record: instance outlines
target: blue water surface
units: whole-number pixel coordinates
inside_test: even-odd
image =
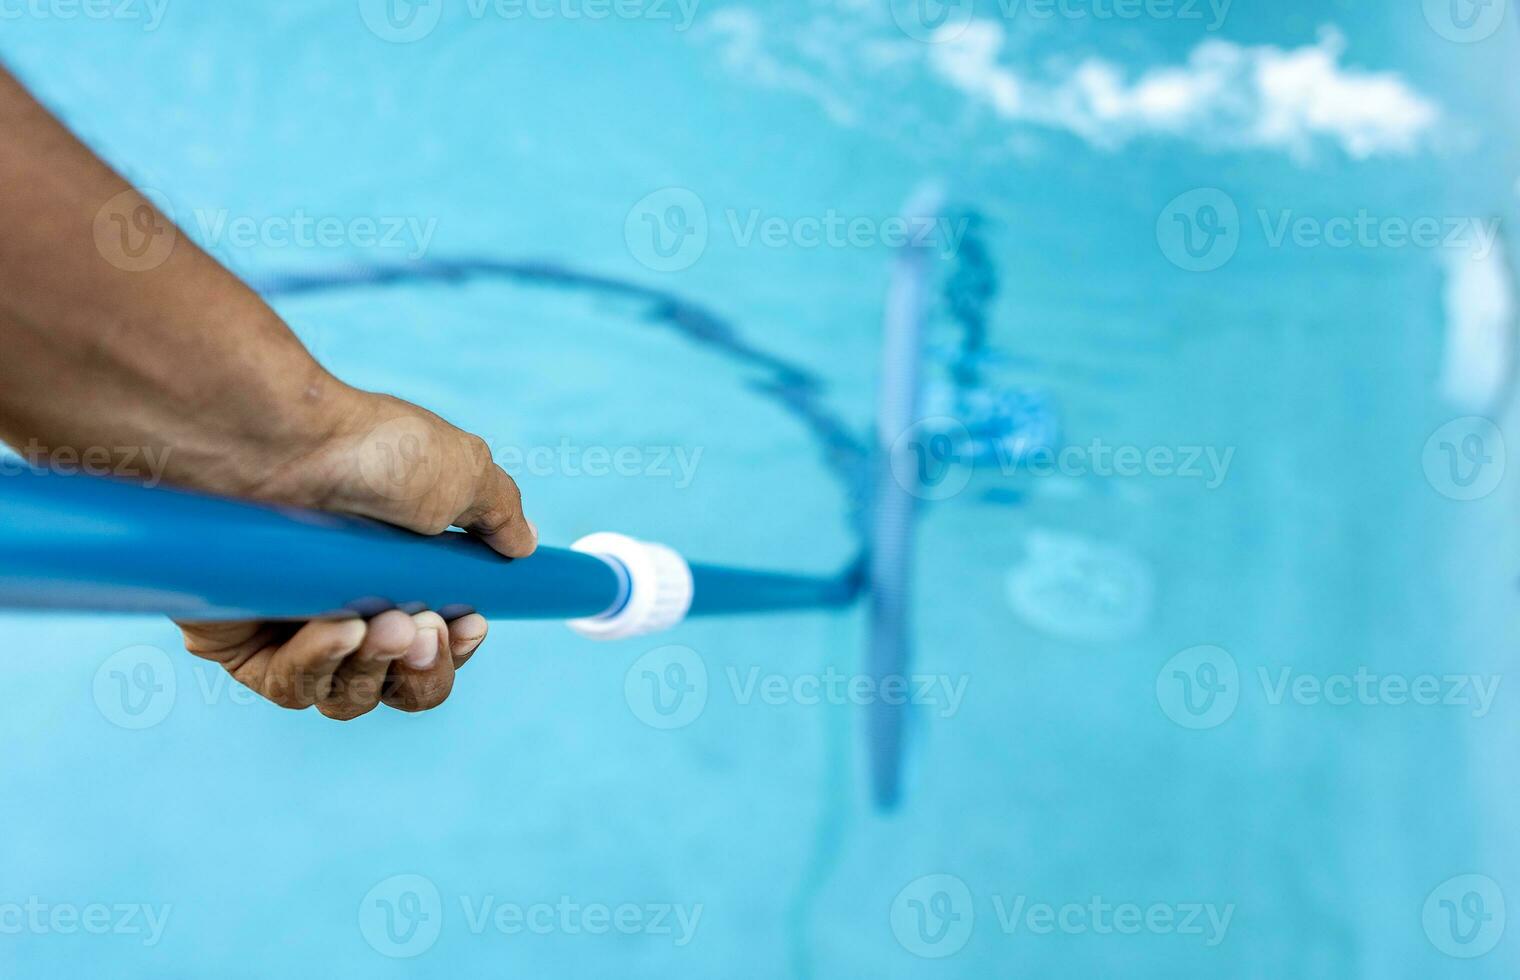
[[[1509,218],[1516,175],[1515,13],[1481,40],[1453,41],[1432,27],[1432,5],[1237,0],[1218,29],[1177,16],[1032,18],[1011,4],[976,3],[975,19],[1004,26],[1003,63],[1058,75],[1096,57],[1129,72],[1184,63],[1203,42],[1297,50],[1339,31],[1342,68],[1391,73],[1440,108],[1440,122],[1408,149],[1360,155],[1323,136],[1293,148],[1152,132],[1113,142],[998,113],[935,75],[903,3],[791,2],[642,6],[645,16],[580,17],[598,4],[392,6],[437,22],[414,41],[376,4],[339,0],[171,0],[155,20],[145,1],[102,20],[37,3],[0,22],[0,57],[105,158],[161,197],[187,232],[250,282],[366,264],[471,256],[546,265],[673,296],[822,383],[815,404],[859,441],[870,441],[891,249],[880,241],[821,245],[743,237],[747,220],[854,217],[879,225],[929,179],[976,225],[997,289],[985,291],[985,385],[1037,390],[1059,409],[1064,444],[1229,453],[1219,478],[1035,473],[982,462],[958,492],[922,508],[914,598],[915,672],[936,686],[912,708],[902,806],[872,808],[855,699],[807,694],[859,672],[866,640],[863,611],[692,622],[667,637],[601,647],[552,624],[499,624],[444,708],[416,717],[383,710],[347,726],[259,703],[177,647],[177,630],[160,619],[8,615],[0,818],[0,972],[7,976],[1101,977],[1502,977],[1520,968],[1520,937],[1502,919],[1520,898],[1514,761],[1520,711],[1507,675],[1517,623],[1515,478],[1478,500],[1457,500],[1426,440],[1458,416],[1510,417],[1507,400],[1463,409],[1441,391],[1448,249],[1273,244],[1257,215]],[[666,542],[701,560],[826,574],[847,565],[859,547],[849,489],[817,435],[765,387],[776,375],[690,337],[650,297],[623,289],[487,276],[276,296],[276,307],[323,362],[348,382],[414,400],[487,438],[517,479],[546,542],[611,528]],[[1237,208],[1239,246],[1218,268],[1192,272],[1165,229],[1171,201],[1204,189]],[[1292,694],[1298,678],[1327,690],[1359,674],[1434,682],[1450,704]],[[337,219],[346,231],[334,245],[227,228],[302,217]],[[647,233],[674,205],[705,237],[695,255]],[[934,301],[933,342],[952,351],[964,340],[945,301]],[[637,448],[634,469],[605,473],[585,453]],[[363,219],[406,228],[389,246],[356,240]],[[949,249],[934,268],[936,298],[967,256]],[[99,905],[112,909],[109,928],[73,921]],[[1456,683],[1498,684],[1490,705]]]

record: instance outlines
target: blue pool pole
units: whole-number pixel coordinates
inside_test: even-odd
[[[906,246],[894,258],[885,309],[882,366],[877,417],[877,446],[870,531],[870,613],[867,659],[868,670],[879,682],[908,673],[911,659],[911,561],[919,487],[911,483],[913,444],[906,437],[919,418],[930,252],[924,246]],[[906,706],[880,700],[868,705],[866,722],[872,798],[883,811],[893,809],[900,800]],[[911,219],[937,219],[942,207],[942,193],[931,183],[918,189],[902,211]]]
[[[613,534],[590,535],[570,549],[542,547],[529,559],[507,560],[462,531],[427,537],[359,518],[248,503],[166,488],[150,489],[106,478],[60,475],[23,468],[0,477],[0,608],[166,614],[182,620],[293,619],[375,614],[389,608],[438,610],[447,617],[473,610],[495,619],[561,619],[594,638],[614,639],[667,629],[690,615],[740,614],[849,605],[856,596],[856,576],[815,577],[689,564],[672,550]]]

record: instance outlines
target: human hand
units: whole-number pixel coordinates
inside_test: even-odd
[[[6,215],[7,233],[0,237],[0,437],[35,460],[103,458],[118,476],[140,475],[138,457],[156,459],[152,480],[229,495],[371,517],[425,534],[462,526],[504,555],[523,558],[535,549],[536,534],[523,516],[518,488],[491,460],[485,443],[410,403],[349,388],[322,369],[278,315],[80,142],[0,67],[0,212]],[[383,702],[407,711],[441,704],[451,690],[455,670],[478,647],[487,630],[483,618],[471,614],[446,625],[438,614],[392,611],[363,622],[181,624],[189,651],[222,664],[239,680],[277,703],[352,719]],[[108,232],[127,218],[152,230],[145,262]]]
[[[435,534],[456,525],[474,533],[503,555],[523,558],[535,550],[538,533],[523,515],[519,491],[512,479],[491,461],[486,443],[416,406],[397,399],[340,388],[323,396],[332,406],[330,428],[320,439],[253,458],[263,473],[243,472],[233,480],[233,492],[256,499],[370,517],[422,533]],[[352,720],[383,704],[406,711],[421,711],[440,705],[451,693],[456,673],[481,645],[487,633],[486,619],[473,613],[446,623],[435,610],[410,615],[393,609],[367,621],[180,623],[188,652],[220,664],[237,680],[276,704],[296,710],[314,706],[329,719]],[[176,473],[176,482],[194,484],[193,475]]]

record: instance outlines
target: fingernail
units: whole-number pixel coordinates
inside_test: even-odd
[[[355,650],[361,645],[367,633],[368,625],[364,620],[351,620],[343,624],[340,644],[345,653]]]
[[[432,628],[419,629],[402,660],[404,664],[412,668],[422,670],[430,668],[437,659],[439,647],[438,632]]]
[[[530,520],[526,522],[532,536],[535,547],[539,541],[539,533],[535,524]]]

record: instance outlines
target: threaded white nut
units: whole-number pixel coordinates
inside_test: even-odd
[[[599,532],[582,538],[571,546],[573,550],[597,556],[620,567],[628,576],[629,594],[622,608],[601,616],[570,621],[568,625],[583,636],[599,640],[615,640],[661,632],[677,625],[685,619],[693,599],[694,585],[689,565],[677,552],[663,545],[647,543],[613,532]]]

